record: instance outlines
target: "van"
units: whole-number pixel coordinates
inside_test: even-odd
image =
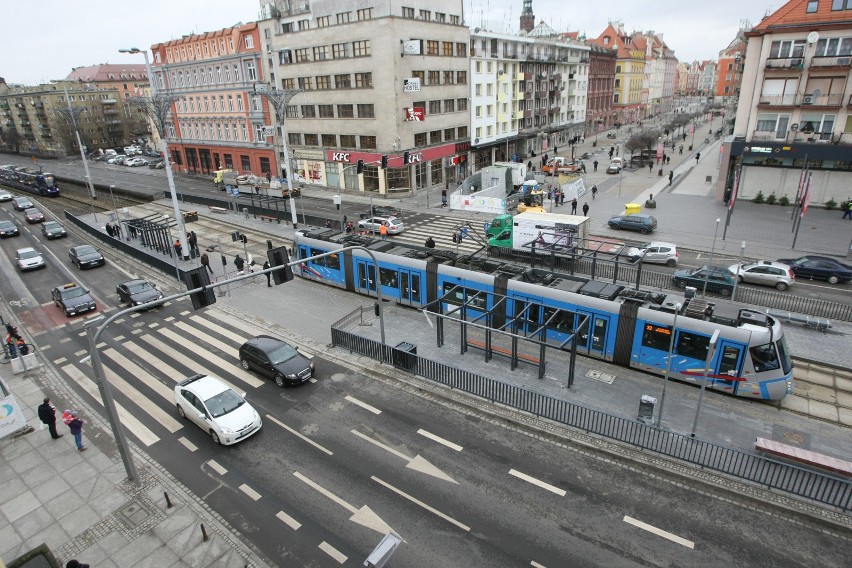
[[[234,177],[234,171],[231,169],[224,169],[220,170],[213,171],[213,178],[214,184],[221,184],[225,183],[226,174],[233,174],[226,177],[230,178]]]

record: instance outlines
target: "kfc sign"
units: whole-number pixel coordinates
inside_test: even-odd
[[[421,107],[410,107],[405,109],[405,121],[419,121],[421,122],[425,120],[425,108]]]
[[[350,162],[350,153],[346,152],[331,152],[331,160],[337,162],[342,162],[346,163]]]

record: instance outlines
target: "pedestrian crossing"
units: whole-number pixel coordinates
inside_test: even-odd
[[[483,215],[474,220],[459,217],[437,216],[430,214],[407,214],[403,219],[405,229],[401,234],[390,236],[389,240],[423,246],[428,237],[432,237],[435,241],[437,248],[456,251],[469,254],[477,251],[483,246],[471,237],[463,239],[461,243],[453,243],[452,236],[464,226],[469,234],[474,232],[479,235],[481,241],[486,241],[484,224],[491,221],[495,215]]]
[[[192,445],[184,434],[197,428],[178,417],[175,411],[174,390],[176,383],[195,373],[213,374],[238,393],[245,393],[250,403],[258,388],[268,384],[275,388],[274,383],[242,369],[238,357],[238,349],[246,340],[259,335],[276,335],[268,330],[224,313],[208,310],[203,313],[183,312],[180,317],[172,317],[143,325],[137,320],[124,321],[133,330],[125,333],[116,325],[113,338],[102,336],[99,351],[105,377],[110,385],[115,399],[118,416],[126,431],[144,446],[150,446],[166,439],[178,441],[188,448]],[[94,406],[102,409],[102,398],[89,359],[78,357],[77,362],[58,356],[53,362],[64,378],[90,397]],[[312,354],[300,348],[300,353],[312,359]],[[80,356],[88,352],[80,350]]]

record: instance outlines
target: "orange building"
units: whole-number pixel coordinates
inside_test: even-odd
[[[724,99],[737,96],[739,92],[742,75],[741,71],[742,67],[742,60],[744,57],[746,44],[741,31],[728,47],[720,51],[714,93],[715,97]]]
[[[194,34],[151,46],[154,58],[152,70],[155,90],[180,97],[173,103],[172,122],[164,133],[174,163],[184,171],[206,173],[225,168],[262,175],[267,172],[278,175],[271,134],[263,128],[273,124],[267,101],[255,92],[255,85],[264,83],[260,35],[256,22],[200,34]]]

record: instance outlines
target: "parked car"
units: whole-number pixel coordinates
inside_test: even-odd
[[[26,197],[23,196],[13,197],[13,208],[18,211],[24,211],[27,209],[34,207],[34,204]]]
[[[163,294],[157,289],[155,284],[143,279],[134,279],[118,284],[116,288],[117,293],[121,302],[128,303],[133,306],[137,306],[159,300],[163,298]]]
[[[0,189],[0,202],[5,202],[10,201],[14,198],[13,197],[11,193],[3,189]]]
[[[401,217],[401,211],[397,208],[392,207],[388,206],[373,206],[371,211],[369,210],[365,212],[360,214],[360,218],[363,219],[375,216],[384,217]]]
[[[626,256],[635,262],[641,258],[643,263],[657,263],[672,267],[677,266],[678,256],[677,249],[675,243],[661,242],[649,242],[629,249]]]
[[[801,278],[825,280],[831,284],[835,284],[852,281],[852,266],[840,262],[830,257],[814,255],[808,255],[793,259],[779,259],[777,262],[789,265],[796,276]]]
[[[215,443],[223,445],[231,445],[248,437],[259,431],[262,425],[261,417],[242,395],[237,393],[217,378],[209,375],[197,374],[178,383],[174,389],[174,399],[179,416],[193,422],[209,434]]]
[[[707,292],[717,293],[726,297],[731,295],[735,284],[734,276],[724,267],[718,266],[706,265],[700,268],[691,270],[682,270],[676,271],[672,277],[673,284],[679,288],[684,288],[689,285],[703,291],[706,282]]]
[[[156,169],[161,164],[163,164],[164,160],[160,158],[156,158],[154,159],[149,161],[148,163],[148,167],[152,169]]]
[[[617,215],[612,217],[608,220],[608,224],[612,229],[621,230],[620,229],[637,231],[644,235],[654,231],[657,226],[657,221],[655,217],[647,214],[636,213],[627,215]]]
[[[110,164],[120,165],[124,163],[124,161],[129,158],[125,155],[117,155],[107,160],[107,163]]]
[[[48,240],[66,237],[67,233],[63,226],[59,223],[55,221],[45,221],[41,226],[41,232]]]
[[[32,247],[25,247],[16,251],[16,263],[18,267],[22,272],[46,267],[46,263],[44,257]]]
[[[795,282],[795,275],[790,266],[782,263],[765,260],[762,260],[757,262],[748,264],[735,264],[728,267],[729,272],[736,276],[739,282],[745,282],[757,284],[773,286],[779,290],[783,291],[788,289]]]
[[[610,163],[606,170],[606,174],[616,174],[620,172],[623,166],[622,158],[613,158]]]
[[[2,220],[0,223],[0,238],[4,238],[16,236],[20,235],[19,229],[16,223],[10,220]]]
[[[164,169],[166,164],[164,160],[160,160],[160,161],[149,163],[148,167],[154,169]]]
[[[87,290],[77,284],[72,282],[53,289],[51,294],[53,302],[56,306],[61,308],[67,317],[73,316],[88,312],[96,309],[96,303]]]
[[[71,262],[81,269],[102,266],[105,264],[105,259],[101,253],[91,245],[81,245],[72,247],[69,251],[69,255]]]
[[[283,198],[290,198],[290,192],[288,187],[285,182],[282,186],[281,191]],[[296,198],[301,196],[301,189],[297,186],[293,186],[292,197]]]
[[[154,158],[158,158],[162,159],[162,153],[158,151],[152,150],[147,150],[147,149],[143,151],[143,155],[149,157]]]
[[[378,234],[382,225],[386,226],[388,234],[398,234],[403,232],[404,228],[402,220],[396,217],[370,217],[370,218],[359,220],[358,225],[360,229],[369,231]]]
[[[148,160],[138,157],[134,157],[124,161],[123,165],[131,167],[145,166],[149,164]]]
[[[298,348],[271,336],[261,335],[247,341],[240,348],[238,353],[243,369],[256,372],[274,380],[279,387],[287,385],[297,385],[309,380],[314,374],[314,364],[309,358],[298,352]]]
[[[43,213],[37,208],[32,207],[25,210],[24,213],[26,221],[30,224],[40,223],[45,220]]]

